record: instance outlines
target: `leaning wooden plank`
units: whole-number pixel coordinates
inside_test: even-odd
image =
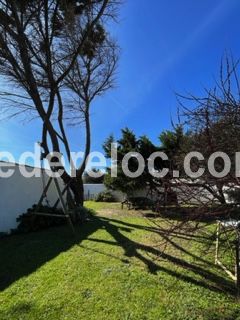
[[[52,182],[53,178],[50,177],[47,184],[44,189],[43,191],[40,199],[35,210],[38,211],[40,207],[41,206],[45,196],[46,196],[48,190]]]
[[[67,184],[61,192],[61,193],[63,197],[66,192],[68,188],[68,186]],[[57,208],[60,201],[60,199],[58,198],[53,207],[55,210]]]
[[[216,262],[229,276],[230,277],[235,281],[237,280],[237,277],[234,275],[233,274],[230,270],[228,270],[226,266],[225,266],[218,260],[216,260]]]
[[[67,211],[67,207],[64,201],[61,191],[57,178],[56,177],[53,179],[55,184],[60,201],[63,211],[65,215],[68,219],[69,224],[72,229],[74,235],[76,240],[77,240],[75,229],[70,215],[69,214],[68,209]]]
[[[35,212],[31,212],[33,213],[29,213],[33,215],[45,216],[56,217],[63,218],[67,219],[65,218],[69,218],[69,215],[65,214],[63,215],[57,214],[47,213]]]
[[[218,222],[217,225],[216,237],[216,241],[215,256],[215,264],[217,264],[219,251],[219,245],[220,229],[220,222]]]
[[[238,296],[240,296],[240,232],[238,228],[237,233],[236,250],[236,284],[238,292]]]

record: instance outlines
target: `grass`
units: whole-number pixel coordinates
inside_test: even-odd
[[[108,209],[112,210],[116,210],[121,209],[121,204],[119,203],[109,203],[99,202],[91,201],[87,201],[86,204],[87,207],[92,209],[95,210],[99,211],[100,210],[107,210],[105,209],[110,210]]]
[[[234,293],[234,284],[213,264],[214,248],[213,238],[207,236],[208,232],[192,235],[179,232],[167,240],[169,245],[164,251],[160,243],[164,236],[159,234],[159,229],[156,225],[156,220],[151,221],[133,212],[120,212],[120,204],[107,204],[88,202],[88,206],[98,211],[98,215],[77,229],[77,244],[75,241],[68,226],[50,229],[42,232],[9,237],[0,241],[0,320],[28,319],[74,320],[87,319],[136,320],[167,319],[210,319],[240,319],[240,309]],[[170,221],[158,219],[158,224],[162,229],[166,229]],[[209,231],[214,227],[208,226]]]

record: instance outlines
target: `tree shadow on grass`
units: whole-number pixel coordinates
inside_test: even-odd
[[[95,218],[93,219],[95,220],[87,222],[82,226],[76,228],[76,240],[70,228],[66,225],[59,227],[51,228],[40,232],[10,236],[0,240],[0,292],[19,279],[30,274],[49,261],[53,259],[61,253],[67,251],[77,243],[79,243],[97,230],[102,227],[101,221]]]
[[[18,235],[7,238],[0,241],[0,290],[3,290],[19,279],[30,274],[46,263],[54,258],[63,252],[67,251],[76,244],[82,246],[81,242],[86,239],[94,242],[123,247],[125,257],[118,256],[114,256],[108,252],[104,252],[98,249],[89,248],[84,246],[85,249],[103,254],[112,258],[117,259],[123,263],[131,263],[130,258],[136,258],[144,264],[150,273],[164,272],[178,279],[216,292],[220,292],[224,291],[231,294],[235,294],[235,288],[233,283],[217,274],[217,268],[206,260],[199,257],[177,243],[170,237],[165,239],[176,251],[193,258],[194,262],[189,262],[184,258],[180,258],[156,247],[146,245],[137,242],[126,236],[123,232],[129,232],[129,234],[134,230],[140,229],[149,232],[160,233],[158,228],[130,223],[115,219],[99,217],[92,217],[90,221],[77,228],[77,239],[74,238],[69,227],[65,226],[26,235]],[[105,229],[115,240],[111,241],[91,237],[92,234],[99,229]],[[168,267],[162,261],[171,263]],[[196,263],[201,262],[201,267]]]
[[[100,242],[111,245],[121,246],[124,250],[124,255],[130,258],[134,257],[144,263],[150,273],[156,274],[158,272],[164,272],[180,280],[217,292],[224,292],[235,295],[236,290],[233,282],[217,274],[218,268],[212,263],[193,253],[174,241],[169,237],[162,234],[161,235],[166,241],[170,245],[174,248],[178,256],[180,252],[186,256],[184,258],[180,258],[156,247],[150,246],[133,241],[121,232],[122,227],[121,224],[131,229],[144,229],[151,232],[160,232],[157,229],[150,227],[123,222],[115,219],[105,218],[101,218],[103,226],[104,226],[106,231],[113,237],[115,241],[109,241],[92,238],[88,238],[89,241]],[[163,266],[163,262],[170,262],[174,267],[174,268]],[[189,262],[185,258],[187,257],[191,257],[194,262]],[[201,267],[199,264],[201,261]]]

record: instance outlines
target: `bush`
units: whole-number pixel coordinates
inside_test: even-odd
[[[8,236],[8,234],[4,232],[0,232],[0,239],[4,238]]]
[[[111,192],[107,191],[99,193],[95,200],[97,202],[115,202],[116,200],[114,196],[113,196]]]
[[[240,190],[239,188],[235,188],[237,189],[234,189],[227,191],[228,197],[231,202],[239,204],[240,202]]]
[[[84,207],[80,207],[78,210],[78,214],[82,217],[82,220],[85,220],[92,216],[95,216],[96,214],[96,212],[92,209]]]
[[[47,206],[41,206],[38,210],[38,212],[43,213],[52,214],[53,216],[49,216],[35,215],[33,214],[36,209],[36,205],[32,205],[34,206],[26,211],[28,212],[22,214],[17,218],[18,226],[16,229],[12,230],[12,234],[33,232],[49,228],[55,226],[59,226],[68,223],[68,220],[64,216],[63,210],[54,208]],[[74,213],[72,217],[73,223],[79,223],[84,221],[90,216],[94,215],[96,213],[92,210],[84,207],[79,207]],[[64,217],[57,217],[53,215],[57,215],[56,214]]]
[[[127,204],[128,208],[129,209],[133,209],[137,210],[141,209],[143,210],[148,209],[152,209],[154,203],[151,199],[144,197],[128,197],[123,203]]]

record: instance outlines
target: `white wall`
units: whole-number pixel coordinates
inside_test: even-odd
[[[20,171],[21,168],[28,168],[28,170],[33,170],[33,168],[19,165],[8,165],[8,167],[4,164],[0,162],[0,170],[4,171],[8,169],[14,168],[14,174],[9,178],[0,178],[0,232],[8,232],[12,229],[16,228],[17,226],[16,218],[23,213],[34,204],[38,202],[43,190],[43,183],[42,178],[35,178],[37,177],[27,178],[23,177]],[[106,187],[102,184],[84,184],[84,195],[86,200],[91,199],[95,199],[98,194],[103,191],[106,191]],[[53,205],[57,199],[57,194],[53,182],[48,191],[48,199],[51,205]],[[119,202],[125,199],[125,195],[119,191],[114,191],[113,194]],[[146,190],[141,190],[136,192],[135,196],[146,196]],[[176,187],[176,192],[178,193],[179,201],[181,203],[181,193]],[[40,168],[35,168],[39,176],[40,174]],[[59,182],[63,189],[63,184],[60,178]],[[48,177],[45,173],[45,183],[48,179]],[[204,197],[204,194],[200,195]],[[1,167],[4,165],[5,168]]]
[[[9,169],[14,169],[14,174],[8,178],[0,178],[0,232],[8,232],[12,229],[16,228],[17,226],[16,218],[23,213],[34,204],[38,202],[43,190],[43,183],[42,178],[30,177],[32,178],[26,178],[21,174],[20,169],[25,168],[30,171],[34,169],[31,167],[26,167],[19,165],[7,165],[0,162],[0,170],[5,171]],[[98,193],[107,190],[103,184],[86,184],[84,187],[85,198],[95,199]],[[57,195],[54,183],[52,183],[49,189],[47,198],[52,206],[57,199]],[[35,168],[39,176],[42,169]],[[63,183],[61,179],[58,180],[63,190]],[[48,177],[45,173],[45,184],[47,183]]]
[[[84,200],[95,200],[98,194],[101,192],[107,191],[107,189],[104,184],[84,184]],[[116,201],[118,201],[120,202],[124,200],[126,196],[126,195],[121,192],[122,191],[110,191],[114,197]]]
[[[106,188],[104,184],[84,184],[84,199],[87,200],[94,200],[100,192],[106,191]]]
[[[14,169],[14,174],[9,178],[0,178],[0,232],[8,232],[17,226],[16,218],[23,213],[34,204],[38,202],[43,190],[43,183],[42,178],[30,177],[32,178],[26,178],[21,175],[20,168],[24,166],[14,165],[7,167],[2,168],[2,164],[0,162],[0,168],[3,172],[8,169]],[[48,194],[48,199],[51,205],[55,203],[57,196],[53,182],[49,189]],[[36,168],[34,169],[40,174],[40,169]],[[33,168],[27,166],[28,170],[32,170]],[[48,178],[45,174],[45,182]],[[61,188],[63,185],[60,180]]]

